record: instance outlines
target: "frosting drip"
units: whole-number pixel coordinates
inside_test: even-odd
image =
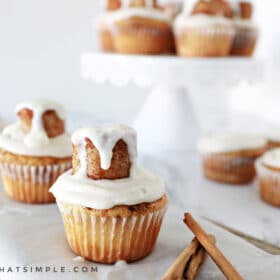
[[[192,12],[197,2],[197,0],[184,0],[183,7],[183,13],[186,15],[191,15]]]
[[[134,205],[142,203],[147,203],[155,201],[161,198],[165,193],[165,189],[164,184],[161,179],[157,176],[144,169],[134,165],[131,169],[131,173],[129,178],[114,180],[92,180],[88,178],[82,177],[76,174],[72,175],[71,170],[61,175],[50,190],[56,198],[58,200],[68,203],[96,209],[109,209],[118,205]]]
[[[266,165],[269,166],[277,168],[280,168],[280,148],[275,148],[277,149],[274,149],[265,153],[261,158],[261,162]]]
[[[65,113],[63,107],[59,104],[55,102],[48,100],[43,100],[37,99],[39,100],[33,100],[19,104],[16,108],[16,114],[23,109],[28,109],[32,110],[33,114],[32,123],[32,127],[29,133],[24,138],[24,143],[28,146],[32,147],[33,146],[37,146],[48,145],[49,139],[45,131],[43,126],[43,122],[42,118],[44,113],[49,110],[54,110],[58,115],[60,119],[65,120]]]
[[[213,136],[206,137],[202,139],[198,142],[198,150],[202,153],[228,152],[241,150],[248,149],[255,149],[265,147],[266,143],[266,139],[258,135],[245,134],[237,133],[232,133],[228,134],[224,134]]]
[[[135,130],[127,126],[123,125],[106,125],[98,127],[90,128],[83,128],[75,132],[72,136],[72,140],[73,144],[77,146],[78,150],[78,155],[80,162],[80,168],[78,174],[85,176],[87,169],[87,163],[85,147],[85,139],[88,138],[94,145],[98,151],[100,157],[101,167],[103,170],[107,170],[110,168],[113,151],[114,147],[118,141],[122,139],[127,145],[130,158],[131,162],[133,163],[137,156],[137,145],[136,134]]]

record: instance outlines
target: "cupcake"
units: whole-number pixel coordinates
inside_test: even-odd
[[[267,142],[267,149],[280,148],[280,134],[277,130],[277,132],[273,131],[275,132],[271,132],[266,134]]]
[[[232,184],[243,184],[251,182],[255,176],[255,172],[254,161],[266,151],[266,141],[264,138],[254,135],[233,133],[231,134],[224,134],[206,137],[200,140],[198,144],[198,151],[202,154],[203,162],[203,168],[204,174],[208,179],[223,183]]]
[[[156,0],[144,1],[146,0],[131,0],[125,1],[113,0],[109,0],[106,12],[98,19],[98,27],[102,49],[109,51],[114,51],[118,53],[135,54],[161,54],[174,52],[174,40],[172,30],[171,18],[157,5]]]
[[[177,54],[181,56],[192,57],[221,57],[229,55],[231,48],[234,35],[234,28],[231,20],[233,13],[230,5],[225,0],[200,0],[194,5],[189,5],[187,0],[182,13],[176,18],[174,25],[174,30]]]
[[[278,207],[280,207],[280,148],[275,148],[265,153],[261,158],[256,161],[256,167],[258,179],[260,194],[261,199],[271,205]]]
[[[167,206],[167,198],[162,180],[157,176],[137,165],[136,134],[133,129],[123,125],[106,125],[100,127],[80,129],[72,135],[73,149],[73,168],[61,176],[50,190],[56,198],[63,220],[68,242],[72,250],[78,255],[95,262],[111,264],[121,260],[128,262],[139,260],[151,252],[155,244]]]
[[[254,52],[256,46],[258,34],[258,30],[256,26],[251,19],[252,15],[252,4],[248,2],[240,2],[235,12],[235,17],[233,21],[234,26],[235,30],[235,35],[232,46],[230,54],[240,56],[252,56]]]
[[[19,120],[17,123],[6,126],[0,134],[0,168],[5,191],[10,198],[21,202],[38,204],[41,203],[50,203],[55,201],[53,195],[49,193],[49,189],[60,174],[71,168],[71,141],[70,137],[65,131],[65,114],[62,106],[54,102],[39,100],[33,100],[33,101],[22,103],[17,106],[16,111]]]

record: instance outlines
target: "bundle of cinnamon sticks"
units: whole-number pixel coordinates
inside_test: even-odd
[[[215,237],[206,233],[202,228],[195,220],[190,213],[185,213],[184,218],[185,223],[194,234],[195,236],[191,243],[177,258],[170,268],[166,272],[161,280],[194,280],[198,275],[203,264],[208,254],[219,268],[227,279],[232,280],[241,280],[243,279],[230,262],[226,258],[222,253],[217,247]]]

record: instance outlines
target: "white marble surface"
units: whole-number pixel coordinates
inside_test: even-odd
[[[251,185],[240,186],[219,184],[203,178],[200,158],[196,151],[188,154],[175,154],[170,153],[168,158],[165,161],[157,162],[145,158],[144,163],[161,175],[167,183],[169,193],[172,198],[172,201],[178,205],[183,209],[195,209],[200,215],[262,240],[280,246],[280,209],[271,206],[260,200],[259,195],[258,188],[256,179]]]
[[[152,254],[143,260],[129,265],[125,264],[114,266],[96,264],[77,259],[67,245],[62,224],[56,205],[33,206],[16,203],[7,199],[1,189],[0,194],[0,239],[1,243],[0,258],[0,266],[5,268],[19,266],[20,270],[24,266],[49,266],[58,268],[64,265],[70,271],[75,267],[79,268],[97,266],[99,272],[65,272],[32,273],[0,272],[0,280],[26,280],[65,279],[69,280],[80,279],[112,280],[141,279],[159,279],[176,257],[192,239],[193,235],[186,227],[182,221],[183,211],[174,205],[170,207],[166,218],[156,247]],[[223,252],[236,267],[245,279],[261,280],[266,279],[279,279],[280,273],[279,261],[280,256],[272,256],[263,252],[246,242],[221,229],[207,222],[199,220],[208,232],[215,235],[219,246]],[[210,258],[208,258],[198,279],[202,280],[209,279],[225,279]]]

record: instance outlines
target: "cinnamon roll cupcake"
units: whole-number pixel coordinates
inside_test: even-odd
[[[223,134],[214,136],[206,137],[200,140],[198,144],[198,151],[202,154],[203,162],[203,169],[205,177],[218,182],[232,184],[245,184],[250,182],[255,178],[255,173],[254,161],[266,151],[266,140],[258,135],[238,134]]]
[[[261,158],[257,160],[256,164],[256,168],[258,177],[258,181],[261,199],[267,203],[276,207],[280,207],[280,148],[276,148],[269,151],[264,154]]]
[[[0,168],[5,191],[9,197],[20,202],[31,203],[49,203],[55,201],[53,195],[49,193],[49,189],[60,174],[71,168],[71,142],[70,137],[65,130],[65,114],[61,105],[51,101],[33,100],[32,101],[19,104],[16,109],[16,111],[19,121],[4,128],[0,136]]]
[[[174,30],[177,54],[181,56],[194,57],[200,56],[203,57],[216,57],[229,55],[231,48],[234,35],[234,28],[231,19],[233,15],[233,12],[228,2],[223,0],[200,0],[195,4],[191,3],[191,6],[187,0],[183,11],[176,19],[174,25]]]
[[[112,24],[110,20],[110,16],[114,13],[112,12],[120,9],[121,5],[121,0],[109,0],[105,1],[105,7],[102,9],[106,11],[98,18],[97,23],[97,30],[100,48],[102,51],[107,52],[114,52],[114,41]]]
[[[161,9],[157,5],[156,0],[130,0],[126,1],[112,0],[108,0],[107,11],[98,19],[98,27],[100,36],[100,40],[103,50],[114,51],[118,53],[135,54],[161,54],[174,52],[174,40],[172,30],[171,18]]]
[[[63,219],[68,242],[72,250],[78,255],[92,261],[111,264],[121,260],[128,262],[139,260],[149,254],[155,245],[167,204],[167,198],[162,180],[157,176],[137,165],[136,133],[132,128],[122,125],[106,125],[93,128],[87,128],[76,131],[72,136],[73,148],[73,169],[62,175],[50,190],[56,198]]]
[[[235,30],[235,35],[232,46],[230,54],[240,56],[252,56],[254,52],[256,46],[258,35],[258,31],[257,27],[252,20],[252,16],[253,8],[252,4],[249,2],[243,1],[239,2],[236,10],[235,11],[235,17],[233,21],[234,26]]]

